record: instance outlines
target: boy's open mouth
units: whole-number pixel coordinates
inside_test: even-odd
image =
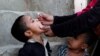
[[[39,28],[43,30],[43,26],[44,27],[41,23],[39,26]]]

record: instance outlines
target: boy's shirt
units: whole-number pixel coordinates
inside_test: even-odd
[[[29,39],[27,43],[24,44],[26,45],[22,46],[24,47],[20,49],[19,54],[18,56],[50,56],[51,52],[51,50],[49,44],[45,38],[44,41],[44,46],[41,44],[37,42],[32,39]]]
[[[69,56],[68,51],[69,53],[68,49],[68,46],[66,45],[61,45],[58,49],[58,56]],[[88,49],[85,49],[84,54],[81,56],[89,56],[89,54],[87,50]]]

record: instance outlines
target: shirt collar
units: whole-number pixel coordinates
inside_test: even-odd
[[[28,42],[33,43],[38,42],[33,39],[29,39]],[[47,40],[48,39],[44,38],[43,39],[44,46],[46,46],[47,42]]]

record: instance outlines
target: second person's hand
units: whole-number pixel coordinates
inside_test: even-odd
[[[42,24],[45,25],[49,25],[53,24],[54,19],[53,16],[42,12],[41,13],[40,12],[38,16],[39,22],[40,20]]]
[[[43,28],[45,31],[45,33],[44,34],[49,37],[54,37],[55,36],[50,27],[51,26],[46,26]]]

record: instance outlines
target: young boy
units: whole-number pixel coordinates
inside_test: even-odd
[[[41,22],[37,20],[39,19],[32,19],[32,17],[24,15],[20,16],[15,20],[15,21],[11,29],[11,34],[18,40],[25,43],[23,47],[23,48],[20,49],[19,52],[18,56],[50,56],[51,51],[50,48],[49,44],[45,38],[44,40],[41,36],[41,34],[45,31],[41,28],[44,26],[40,23]]]
[[[93,45],[91,44],[94,44],[96,41],[96,35],[90,32],[91,33],[84,33],[77,36],[77,38],[69,37],[67,40],[67,44],[63,45],[59,47],[58,56],[90,56],[90,54],[88,54],[92,51],[89,52],[89,47]]]

